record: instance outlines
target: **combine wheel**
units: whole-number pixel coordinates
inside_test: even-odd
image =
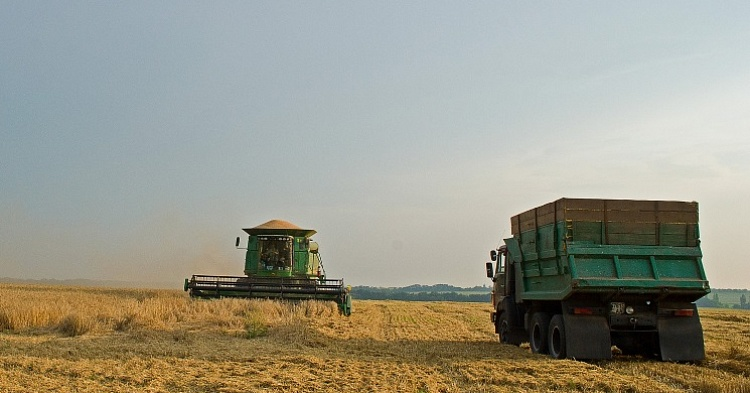
[[[566,358],[566,337],[563,316],[557,313],[551,320],[549,326],[549,333],[548,340],[549,352],[551,356],[556,359],[562,359]]]
[[[340,307],[340,311],[343,315],[347,317],[351,315],[352,307],[351,300],[351,294],[347,293],[344,298],[343,304]]]
[[[529,341],[531,349],[533,353],[545,354],[548,353],[548,330],[550,323],[550,315],[544,312],[537,312],[533,314],[529,334]]]

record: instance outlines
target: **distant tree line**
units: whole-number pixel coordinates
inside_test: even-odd
[[[427,285],[414,284],[404,287],[387,287],[353,286],[352,291],[353,298],[367,300],[393,300],[416,301],[446,301],[469,302],[489,302],[491,288],[480,286],[465,288],[445,284]],[[695,302],[699,307],[745,309],[750,309],[750,292],[746,289],[712,289],[712,293]]]
[[[385,289],[392,289],[401,290],[409,292],[455,292],[459,293],[468,292],[485,292],[489,293],[491,288],[483,286],[468,287],[468,288],[459,287],[447,284],[442,284],[426,285],[415,284],[404,287],[398,288],[382,288]],[[374,288],[372,287],[363,287],[366,288]]]
[[[393,288],[374,287],[364,286],[354,286],[351,293],[354,298],[368,300],[393,300],[416,301],[446,301],[469,302],[490,302],[490,289],[485,287],[462,288],[445,284],[429,285],[413,285],[405,287]]]
[[[712,293],[696,301],[696,303],[699,307],[720,308],[745,309],[750,311],[750,302],[748,302],[748,291],[744,289],[713,289]],[[730,298],[735,301],[722,302],[720,299],[720,294],[725,298]],[[736,296],[738,292],[740,296]]]

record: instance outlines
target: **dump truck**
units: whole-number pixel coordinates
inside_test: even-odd
[[[491,319],[500,342],[515,345],[528,342],[532,352],[549,355],[554,358],[610,359],[613,352],[661,359],[665,361],[702,361],[705,356],[703,333],[695,301],[708,294],[710,290],[702,262],[699,233],[697,202],[648,200],[583,199],[563,198],[511,217],[511,237],[490,252],[491,262],[485,263],[486,275],[493,280]]]
[[[341,313],[348,316],[351,312],[351,302],[350,287],[345,286],[343,279],[330,279],[326,277],[319,250],[319,245],[310,238],[317,232],[311,229],[304,229],[285,220],[272,220],[255,227],[243,229],[248,235],[245,261],[244,276],[207,275],[195,274],[184,282],[184,289],[191,297],[204,298],[234,297],[247,298],[266,298],[296,301],[311,299],[336,302]],[[235,247],[240,248],[240,238],[237,236]]]

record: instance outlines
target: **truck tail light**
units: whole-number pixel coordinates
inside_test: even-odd
[[[574,307],[573,310],[573,314],[580,315],[592,315],[595,313],[594,312],[593,308],[587,307]]]
[[[694,310],[692,309],[678,309],[674,310],[674,316],[689,317],[695,316],[694,315]]]

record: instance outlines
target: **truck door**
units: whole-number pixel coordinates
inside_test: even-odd
[[[508,268],[507,248],[504,245],[497,250],[497,259],[496,270],[494,279],[495,283],[495,290],[497,294],[503,297],[507,296],[512,293],[510,287],[512,275]]]
[[[504,291],[502,295],[514,297],[515,291],[515,274],[513,261],[509,257],[507,248],[503,245],[499,258],[500,262],[497,264],[502,266],[503,274],[503,287]]]

